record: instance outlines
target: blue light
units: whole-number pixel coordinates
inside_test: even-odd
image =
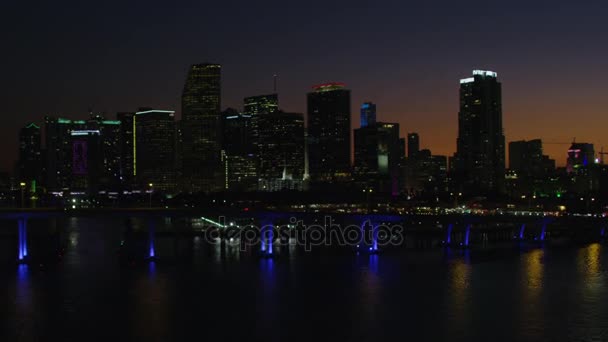
[[[466,229],[465,235],[465,239],[464,244],[465,246],[469,246],[469,241],[471,225],[468,225]]]
[[[525,224],[522,224],[520,228],[519,237],[520,240],[523,240],[524,236],[525,226]]]
[[[541,233],[540,237],[540,241],[544,241],[545,240],[546,224],[543,224]]]
[[[449,244],[451,243],[451,233],[453,228],[453,224],[449,224],[447,230],[446,243]]]
[[[19,219],[18,222],[18,261],[22,261],[26,258],[28,254],[27,243],[27,227],[25,219]]]

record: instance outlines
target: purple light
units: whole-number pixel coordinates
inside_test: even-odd
[[[525,226],[525,224],[522,224],[520,228],[519,237],[520,240],[523,240],[524,236]]]

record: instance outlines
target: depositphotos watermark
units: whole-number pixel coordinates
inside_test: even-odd
[[[316,223],[308,225],[294,217],[289,218],[289,223],[270,223],[250,224],[242,226],[226,224],[226,217],[219,217],[219,222],[205,225],[204,234],[205,241],[211,244],[216,244],[222,242],[233,245],[239,245],[243,251],[248,247],[271,243],[274,246],[285,246],[290,245],[303,246],[306,251],[310,251],[314,246],[349,246],[356,248],[363,246],[381,247],[391,245],[399,245],[403,243],[404,238],[402,225],[375,224],[370,220],[365,221],[360,225],[342,225],[334,222],[331,216],[325,216],[322,224]]]

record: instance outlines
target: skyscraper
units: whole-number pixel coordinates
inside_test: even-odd
[[[155,189],[171,192],[175,189],[175,132],[174,111],[166,110],[159,110],[146,108],[142,108],[136,114],[134,118],[135,122],[135,136],[134,171],[137,181],[142,187],[147,187],[150,182]]]
[[[251,115],[274,113],[279,110],[278,98],[278,94],[271,94],[267,95],[262,95],[247,97],[244,100],[244,113]]]
[[[524,141],[526,140],[509,142],[509,169],[515,171],[518,177],[535,178],[545,178],[554,166],[555,162],[549,159],[549,157],[543,154],[542,142],[539,138],[534,140]]]
[[[419,137],[418,133],[408,133],[407,136],[408,139],[407,144],[408,150],[407,157],[410,159],[414,159],[417,155],[420,149]]]
[[[40,127],[34,123],[30,123],[22,128],[19,133],[19,157],[17,167],[18,179],[19,181],[28,182],[35,181],[39,183],[42,177],[41,148],[41,140]]]
[[[366,127],[369,125],[374,125],[376,122],[376,104],[372,103],[373,102],[366,102],[362,104],[361,109],[360,123],[360,127]]]
[[[460,80],[460,98],[459,125],[457,142],[456,165],[456,179],[461,191],[468,193],[502,193],[504,189],[505,165],[505,140],[502,122],[501,84],[497,79],[497,73],[490,71],[474,70],[472,77]]]
[[[310,176],[312,181],[321,182],[329,182],[349,179],[350,173],[351,145],[350,140],[351,135],[350,90],[346,89],[343,83],[334,82],[320,85],[313,87],[313,91],[307,94],[308,148],[308,159]]]
[[[258,153],[259,159],[259,163],[258,174],[259,178],[266,181],[270,180],[285,179],[302,181],[304,174],[304,121],[303,114],[299,113],[286,113],[281,111],[270,114],[264,114],[259,116]]]
[[[82,130],[86,129],[86,122],[83,120],[72,120],[63,118],[49,117],[45,117],[46,175],[46,184],[48,189],[52,191],[59,191],[70,188],[72,182],[73,142],[72,140],[71,131],[76,130]]]
[[[117,120],[120,121],[120,142],[119,149],[120,171],[120,176],[121,180],[124,185],[132,185],[134,178],[134,148],[135,144],[134,140],[135,124],[134,117],[136,112],[119,112],[117,115]]]
[[[359,128],[354,130],[354,167],[355,179],[360,186],[382,192],[397,195],[400,191],[399,178],[401,158],[403,150],[401,146],[402,141],[399,137],[399,124],[395,123],[385,123],[380,122]]]
[[[233,191],[251,191],[257,189],[257,165],[258,161],[255,153],[256,149],[253,138],[252,129],[252,115],[239,113],[237,110],[230,108],[222,112],[222,130],[225,172],[225,189]]]
[[[182,120],[181,124],[182,136],[182,177],[184,181],[184,189],[196,192],[200,191],[211,192],[222,190],[224,187],[221,157],[221,125],[220,121],[221,103],[221,66],[217,64],[195,64],[190,69],[184,87],[182,95]]]

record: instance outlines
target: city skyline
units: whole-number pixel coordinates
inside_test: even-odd
[[[556,159],[558,166],[565,166],[567,144],[575,137],[580,141],[594,143],[598,150],[608,144],[604,137],[605,109],[608,105],[603,92],[608,71],[605,67],[607,48],[598,43],[607,33],[600,23],[608,11],[604,4],[579,5],[558,3],[548,7],[541,4],[527,5],[525,12],[512,4],[487,4],[478,8],[474,3],[431,5],[391,4],[371,7],[356,2],[342,8],[337,2],[310,22],[311,9],[276,5],[265,9],[278,20],[250,25],[252,19],[236,16],[234,27],[210,30],[216,22],[192,24],[188,20],[195,12],[189,7],[167,9],[154,3],[142,9],[131,4],[118,10],[110,3],[93,11],[77,6],[61,11],[48,4],[35,8],[20,23],[9,17],[5,22],[15,33],[4,43],[12,53],[2,57],[7,69],[1,91],[7,100],[0,113],[4,119],[0,141],[9,151],[0,160],[0,169],[11,172],[16,155],[16,132],[28,122],[42,123],[41,118],[47,115],[84,118],[89,108],[112,115],[121,111],[132,111],[143,106],[176,110],[176,117],[181,118],[180,97],[187,69],[193,63],[211,61],[223,64],[222,108],[239,107],[244,97],[273,92],[273,74],[278,74],[278,90],[284,110],[306,113],[306,94],[312,85],[328,81],[344,81],[352,91],[352,108],[358,108],[365,100],[377,103],[378,120],[400,123],[401,135],[411,132],[420,133],[422,146],[442,155],[451,155],[456,149],[458,98],[458,80],[465,77],[474,69],[497,71],[503,84],[503,107],[506,142],[542,138],[545,153]],[[160,24],[130,20],[140,9],[151,19],[167,19]],[[10,4],[5,13],[24,11],[23,4]],[[359,26],[353,20],[364,14],[370,20],[368,25]],[[107,15],[123,23],[112,27],[103,22]],[[253,5],[243,4],[242,12],[261,13]],[[245,39],[242,33],[245,26],[252,36],[266,39]],[[352,113],[351,128],[358,127],[358,113]],[[216,4],[214,9],[222,13],[229,11],[227,5]],[[581,124],[571,125],[574,116]],[[561,22],[572,22],[566,28]]]

